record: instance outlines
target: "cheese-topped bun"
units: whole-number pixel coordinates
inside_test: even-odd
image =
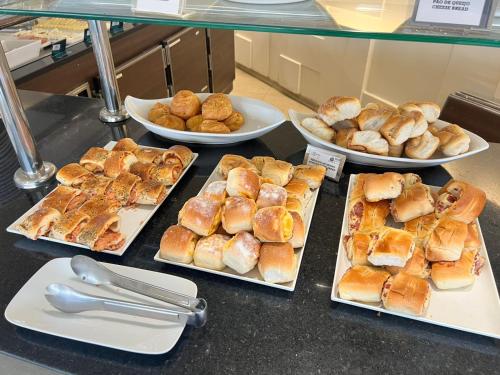
[[[202,105],[202,115],[204,119],[209,120],[225,121],[233,113],[233,109],[231,101],[225,94],[221,93],[214,93],[205,100]]]
[[[295,278],[296,268],[296,258],[292,246],[288,243],[266,243],[261,246],[258,267],[260,273],[262,277],[266,282],[277,283],[283,283],[291,281]]]
[[[240,231],[251,231],[253,218],[257,210],[256,202],[251,199],[243,197],[228,197],[225,201],[222,211],[222,225],[225,231],[230,234],[234,234]]]
[[[309,188],[314,189],[319,188],[324,180],[326,173],[326,167],[319,165],[299,165],[294,168],[293,178],[300,180],[302,180],[308,184]]]
[[[427,308],[430,299],[431,291],[428,281],[415,276],[409,275],[403,272],[401,272],[396,275],[391,277],[385,284],[382,296],[383,305],[386,309],[397,312],[419,316],[424,314]]]
[[[480,274],[480,270],[484,263],[484,258],[479,255],[479,251],[475,250],[471,251],[464,251],[458,261],[450,262],[436,262],[432,264],[431,278],[438,289],[452,289],[465,287],[475,283],[476,276]]]
[[[454,180],[450,180],[439,192],[439,198],[437,199],[435,212],[438,217],[446,216],[452,219],[466,223],[470,223],[480,215],[484,208],[486,203],[486,195],[484,191],[465,182]]]
[[[255,165],[242,156],[228,154],[223,156],[219,163],[218,168],[219,173],[222,174],[225,179],[227,179],[229,171],[235,168],[239,167],[251,170],[258,174],[258,170]]]
[[[293,232],[293,218],[286,208],[281,206],[275,206],[271,207],[260,208],[255,215],[253,222],[253,228],[254,234],[261,242],[286,242],[291,239]]]
[[[390,277],[390,273],[384,270],[373,267],[360,265],[354,265],[353,267],[349,268],[343,276],[338,285],[339,296],[343,299],[364,302],[380,302],[383,288],[385,282]]]
[[[358,98],[352,97],[347,97],[335,96],[330,98],[321,105],[318,110],[318,114],[321,119],[330,126],[336,123],[336,122],[348,119],[352,119],[359,115],[361,110],[361,104]]]
[[[290,212],[293,219],[293,226],[292,237],[289,241],[293,248],[299,248],[304,246],[305,242],[305,225],[303,220],[301,216],[296,212]]]
[[[373,236],[368,251],[368,260],[371,264],[379,266],[384,266],[382,265],[403,267],[412,255],[415,246],[413,236],[409,233],[403,230],[386,227],[377,234]]]
[[[404,180],[402,174],[391,172],[387,172],[382,174],[372,174],[366,177],[363,187],[365,197],[368,202],[376,202],[381,200],[397,198],[402,193]]]
[[[217,270],[221,270],[226,267],[223,261],[223,249],[225,244],[229,241],[231,237],[221,234],[213,234],[199,240],[196,244],[193,257],[195,265],[200,267]]]
[[[160,257],[165,259],[183,263],[191,263],[193,260],[193,256],[198,237],[194,232],[180,225],[171,225],[163,234],[160,245]]]
[[[261,174],[263,178],[267,178],[271,180],[275,184],[281,186],[285,186],[291,179],[293,175],[294,170],[293,165],[287,162],[279,160],[266,160],[262,168]]]
[[[425,248],[426,258],[430,261],[455,261],[460,259],[468,233],[467,224],[445,217],[440,219],[437,225],[432,232]]]
[[[229,196],[240,196],[256,200],[260,189],[260,178],[254,171],[240,167],[238,167],[229,171],[227,179],[227,183],[226,190]]]
[[[429,278],[430,272],[429,263],[425,257],[425,253],[421,247],[416,246],[413,252],[412,256],[406,263],[404,267],[388,266],[385,267],[390,273],[394,275],[400,272],[404,272],[411,275],[421,278]]]
[[[256,202],[258,208],[268,207],[273,206],[285,206],[287,199],[287,191],[282,187],[274,184],[264,183],[261,186],[258,197]]]
[[[197,196],[191,198],[187,201],[179,212],[179,224],[191,230],[201,236],[207,236],[215,232],[221,221],[221,207],[219,203],[203,197]]]
[[[225,243],[223,247],[223,260],[224,264],[241,274],[245,274],[254,268],[257,263],[260,253],[261,244],[252,234],[243,231],[237,233],[234,237]]]

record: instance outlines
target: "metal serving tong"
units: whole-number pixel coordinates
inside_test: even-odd
[[[191,297],[133,279],[123,276],[111,271],[91,258],[81,255],[77,255],[71,259],[72,270],[82,281],[94,285],[112,285],[181,307],[183,310],[165,308],[160,306],[154,306],[100,297],[82,293],[62,284],[52,284],[47,287],[46,298],[53,306],[64,312],[78,312],[92,310],[104,310],[154,318],[183,322],[196,327],[202,327],[207,321],[207,304],[204,299]]]

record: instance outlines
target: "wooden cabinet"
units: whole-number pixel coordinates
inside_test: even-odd
[[[235,59],[234,36],[234,31],[230,30],[211,29],[207,29],[207,44],[209,67],[210,88],[211,92],[220,92],[229,93],[232,89],[233,80],[235,79]]]

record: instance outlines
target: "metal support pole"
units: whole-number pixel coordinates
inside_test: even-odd
[[[88,21],[93,50],[95,55],[98,68],[103,95],[106,107],[102,109],[99,116],[101,121],[112,123],[122,121],[128,118],[129,116],[122,104],[117,83],[114,64],[106,24],[104,21],[89,20]]]
[[[21,167],[14,173],[14,182],[19,188],[28,189],[33,189],[45,183],[54,175],[56,168],[54,164],[42,161],[39,154],[20,99],[17,92],[3,48],[0,43],[0,111],[5,127],[18,158]]]

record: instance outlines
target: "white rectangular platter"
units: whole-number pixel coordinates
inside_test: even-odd
[[[78,313],[64,313],[53,307],[45,298],[45,288],[52,283],[63,283],[79,291],[108,298],[120,299],[139,303],[168,305],[151,298],[116,287],[105,286],[97,287],[83,282],[73,272],[70,265],[71,258],[57,258],[48,262],[33,275],[11,300],[5,311],[5,319],[15,325],[40,332],[79,341],[142,354],[162,354],[172,349],[182,334],[185,324],[104,311],[89,311]],[[168,288],[173,291],[194,297],[197,295],[197,285],[191,281],[172,275],[113,264],[101,263],[112,271],[151,284]]]
[[[167,188],[167,193],[165,199],[157,205],[142,205],[142,204],[121,208],[118,212],[120,219],[120,230],[125,237],[125,243],[121,248],[115,251],[105,250],[101,252],[122,256],[130,245],[161,205],[167,198],[181,179],[190,168],[198,157],[198,153],[193,153],[193,157],[191,161],[183,171],[176,183]],[[17,230],[17,225],[21,223],[26,217],[38,209],[41,204],[41,200],[7,228],[8,233],[22,234]],[[60,240],[47,236],[41,236],[39,239],[65,244],[90,250],[90,248],[82,244]],[[104,148],[111,150],[117,142],[111,141]],[[156,149],[164,151],[166,149],[157,148]],[[140,147],[147,147],[140,145]]]
[[[468,287],[454,290],[438,290],[429,279],[431,290],[431,296],[428,310],[424,316],[416,316],[389,311],[380,304],[373,304],[346,300],[339,297],[338,284],[344,274],[351,265],[344,248],[342,239],[348,234],[348,206],[349,198],[347,198],[343,219],[342,229],[339,244],[335,272],[332,289],[331,300],[360,307],[446,327],[500,339],[500,301],[493,273],[478,220],[476,221],[481,243],[480,253],[485,259],[485,263],[480,274],[473,285]],[[347,197],[349,197],[357,175],[351,175],[349,185]],[[431,190],[440,188],[431,186]]]
[[[160,251],[157,252],[154,258],[157,261],[171,264],[228,277],[268,286],[289,291],[294,291],[306,243],[319,190],[319,188],[312,191],[312,196],[304,211],[304,221],[306,229],[304,242],[304,246],[302,248],[294,249],[297,256],[297,265],[294,280],[287,283],[282,283],[282,284],[266,282],[261,276],[257,268],[256,267],[244,275],[240,274],[228,267],[220,271],[205,268],[197,266],[193,263],[188,264],[167,260],[160,257]],[[209,177],[204,185],[198,194],[204,191],[209,184],[215,181],[225,180],[222,175],[218,173],[218,165]]]

